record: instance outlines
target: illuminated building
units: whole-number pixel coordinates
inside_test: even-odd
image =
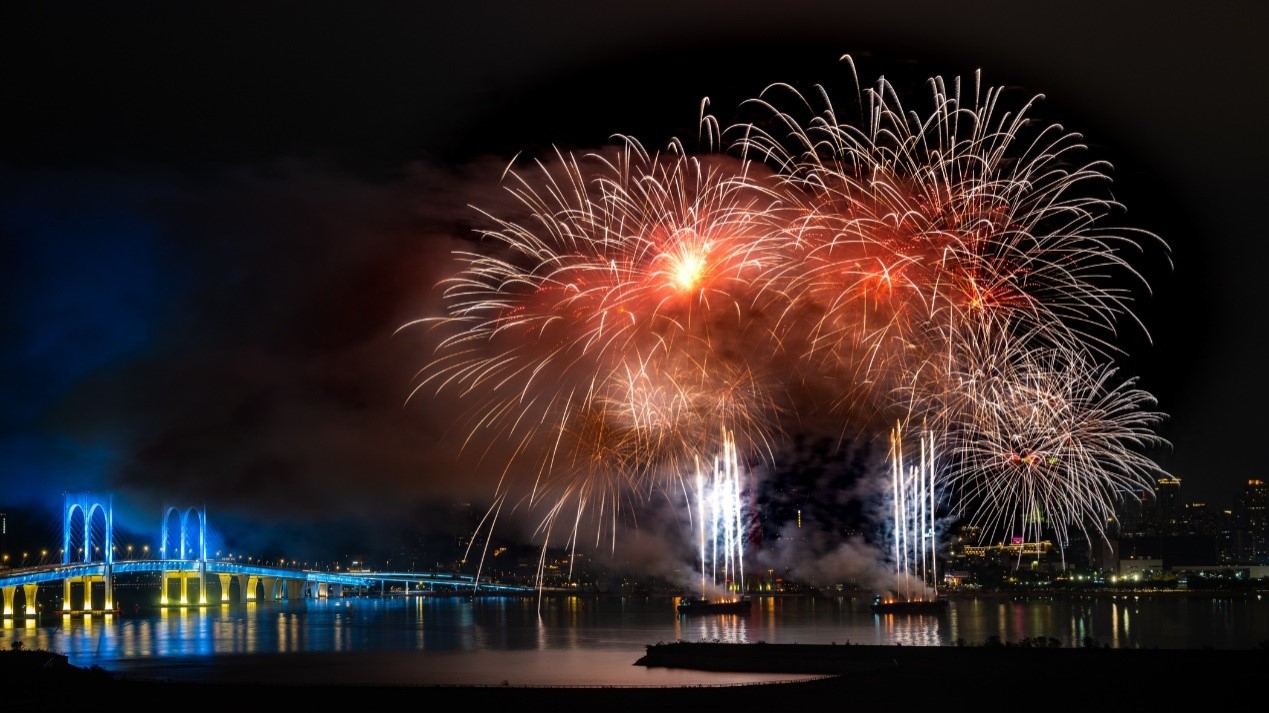
[[[1182,515],[1182,505],[1180,495],[1181,479],[1174,477],[1163,477],[1157,481],[1155,493],[1155,524],[1158,532],[1172,534],[1177,533],[1181,527]]]
[[[1238,494],[1235,508],[1234,555],[1237,564],[1269,564],[1269,485],[1264,481],[1257,479],[1249,479],[1243,492]]]

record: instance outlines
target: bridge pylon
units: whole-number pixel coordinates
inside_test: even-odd
[[[201,508],[191,506],[183,507],[169,505],[164,507],[161,525],[159,553],[161,559],[196,563],[196,570],[164,570],[161,574],[161,589],[159,605],[164,606],[206,606],[208,585],[207,566],[207,519],[205,506]],[[177,601],[171,601],[169,584],[178,580],[180,593]],[[190,602],[189,583],[194,580],[198,586],[198,602]]]
[[[99,562],[103,565],[103,575],[85,575],[63,579],[62,615],[77,613],[114,613],[112,568],[114,563],[113,520],[113,493],[80,492],[76,493],[64,493],[62,565],[80,563],[87,564]],[[94,608],[92,595],[93,585],[98,582],[102,582],[104,593],[103,607],[99,609]],[[73,586],[77,579],[82,585],[82,602],[79,608],[74,607]],[[95,537],[93,523],[99,517],[104,521],[101,530]],[[82,517],[82,532],[79,528],[78,517]],[[80,544],[78,551],[74,546],[77,540]]]

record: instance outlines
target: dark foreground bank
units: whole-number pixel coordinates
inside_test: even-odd
[[[635,665],[703,670],[823,675],[815,680],[744,685],[672,687],[401,686],[229,684],[137,680],[118,676],[97,667],[86,669],[69,665],[65,656],[41,651],[0,651],[0,698],[10,710],[71,710],[82,705],[161,701],[180,711],[224,711],[236,706],[279,705],[363,706],[402,701],[450,701],[483,709],[487,706],[535,710],[641,711],[645,712],[769,710],[792,706],[818,706],[855,711],[1213,711],[1265,711],[1268,692],[1269,650],[1132,650],[1099,648],[1059,649],[1027,646],[929,647],[841,645],[674,643],[651,645]]]

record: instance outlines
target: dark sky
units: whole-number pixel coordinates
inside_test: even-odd
[[[405,401],[413,375],[429,356],[418,338],[393,335],[397,326],[432,309],[448,250],[472,233],[472,201],[489,200],[502,167],[517,151],[598,147],[620,132],[651,146],[694,134],[702,97],[720,117],[773,82],[834,82],[843,79],[840,55],[854,55],[864,76],[914,80],[918,98],[927,76],[968,76],[981,68],[985,83],[1046,95],[1039,112],[1084,136],[1093,155],[1113,163],[1114,195],[1128,207],[1124,222],[1159,235],[1171,248],[1172,268],[1158,254],[1141,257],[1154,294],[1137,307],[1152,340],[1125,330],[1126,365],[1169,417],[1160,433],[1173,444],[1156,458],[1183,482],[1183,498],[1228,507],[1246,479],[1266,476],[1260,446],[1265,430],[1266,254],[1265,225],[1269,5],[1259,1],[1191,2],[740,2],[530,3],[273,3],[10,2],[4,5],[0,227],[4,276],[0,318],[0,508],[48,507],[53,520],[63,491],[110,490],[123,527],[156,531],[162,505],[206,505],[210,519],[241,546],[278,528],[294,547],[328,558],[319,537],[338,533],[335,548],[420,517],[426,505],[487,497],[498,468],[458,457],[452,403]]]

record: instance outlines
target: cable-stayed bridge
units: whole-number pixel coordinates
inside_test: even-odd
[[[161,606],[197,606],[306,598],[342,597],[346,594],[454,592],[501,594],[537,592],[536,588],[452,573],[354,570],[329,571],[208,558],[206,511],[202,509],[169,507],[164,512],[159,540],[161,544],[154,558],[117,559],[113,536],[113,496],[108,493],[66,493],[62,513],[63,523],[61,561],[0,570],[0,591],[3,595],[3,617],[36,617],[39,588],[58,585],[63,589],[59,614],[118,614],[114,601],[114,585],[117,577],[135,575],[153,578],[158,583],[157,603]]]

